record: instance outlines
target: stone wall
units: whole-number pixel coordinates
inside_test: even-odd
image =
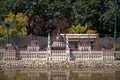
[[[49,69],[68,69],[83,68],[90,68],[88,67],[95,68],[120,68],[120,61],[106,61],[100,60],[102,61],[88,61],[90,60],[84,61],[48,61],[34,60],[20,60],[18,61],[0,61],[0,68],[7,68],[5,69],[12,68],[34,68]]]

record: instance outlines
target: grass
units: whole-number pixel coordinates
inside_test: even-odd
[[[115,56],[117,60],[120,60],[120,53],[118,54],[115,55]]]
[[[1,52],[0,54],[0,60],[4,59],[3,58],[3,54]]]

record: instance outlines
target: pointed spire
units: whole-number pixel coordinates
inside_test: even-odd
[[[29,45],[32,45],[30,44],[33,39],[32,34],[32,32],[29,36]]]
[[[48,33],[48,48],[50,48],[50,33]]]

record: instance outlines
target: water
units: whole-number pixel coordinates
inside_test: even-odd
[[[9,69],[1,70],[0,73],[0,80],[120,80],[120,69],[107,69],[109,68],[105,69],[90,69],[86,68],[88,69],[82,69],[66,70],[50,70],[34,69]]]

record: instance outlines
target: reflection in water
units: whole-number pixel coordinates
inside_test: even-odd
[[[0,80],[120,80],[119,73],[120,75],[120,70],[118,69],[87,69],[71,70],[48,70],[32,69],[7,69],[3,71],[0,71]]]

